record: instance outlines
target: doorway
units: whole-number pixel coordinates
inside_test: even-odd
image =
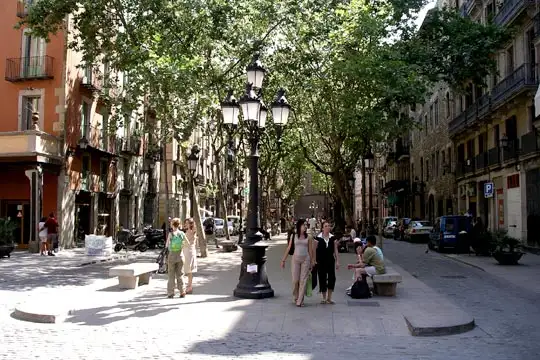
[[[428,201],[428,220],[432,222],[434,222],[435,218],[435,205],[434,196],[432,195],[430,195]]]
[[[76,195],[75,202],[75,236],[76,242],[80,244],[84,243],[85,235],[91,234],[91,221],[92,215],[91,198],[90,193],[85,191],[81,191]]]
[[[16,244],[18,248],[27,248],[29,243],[30,237],[30,205],[28,200],[11,200],[7,201],[4,201],[4,207],[2,210],[3,217],[8,217],[12,219],[17,224],[17,228],[14,231],[15,244]]]

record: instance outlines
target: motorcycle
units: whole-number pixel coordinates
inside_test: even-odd
[[[149,249],[156,249],[154,248],[163,249],[165,246],[165,236],[162,229],[154,229],[150,224],[143,229],[143,234],[144,232],[148,245]]]
[[[117,237],[117,242],[114,248],[114,252],[118,252],[123,249],[128,250],[137,250],[141,252],[147,251],[149,247],[148,241],[145,234],[139,234],[135,229],[129,230],[124,229],[118,232]]]

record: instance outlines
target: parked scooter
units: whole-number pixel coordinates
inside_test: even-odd
[[[124,249],[126,250],[137,250],[141,252],[147,251],[149,247],[148,242],[144,233],[142,234],[138,233],[134,228],[130,231],[125,229],[119,231],[117,235],[117,242],[114,248],[114,252],[118,252]]]
[[[151,225],[147,225],[143,230],[143,234],[144,233],[150,249],[156,249],[154,248],[162,249],[165,247],[165,243],[166,241],[165,236],[162,229],[154,229]]]

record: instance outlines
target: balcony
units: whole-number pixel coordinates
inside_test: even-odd
[[[536,131],[532,131],[526,134],[521,137],[521,155],[525,156],[526,155],[532,154],[538,152],[540,149],[539,142],[539,138],[537,135]]]
[[[33,56],[35,57],[11,58],[7,59],[6,64],[5,80],[11,82],[18,82],[30,80],[46,80],[54,78],[53,69],[54,58],[47,56]]]
[[[132,135],[128,138],[124,139],[123,140],[122,152],[133,155],[139,155],[141,150],[142,142],[141,137],[137,135]]]
[[[469,1],[464,2],[462,6],[460,8],[460,13],[462,16],[466,16],[471,14],[476,9],[481,9],[482,7],[482,1],[480,0],[467,0]]]
[[[0,152],[0,157],[31,157],[42,156],[47,157],[42,161],[55,163],[62,160],[61,150],[59,140],[54,136],[40,131],[30,130],[25,131],[9,132],[0,132],[0,144],[2,144]]]
[[[508,146],[505,148],[503,148],[503,156],[502,160],[506,162],[517,158],[519,153],[519,139],[515,139],[513,140],[508,140]]]
[[[94,71],[91,69],[85,69],[84,75],[81,80],[81,86],[91,91],[98,91],[102,89],[103,85],[103,81],[102,77],[99,73],[99,72]]]
[[[506,102],[523,91],[528,90],[535,91],[538,85],[536,65],[525,63],[516,69],[508,76],[505,78],[494,87],[491,93],[491,102],[494,107],[502,104]]]
[[[530,6],[535,6],[535,0],[504,0],[504,1],[498,12],[493,19],[494,23],[500,26],[508,25],[514,21],[520,14]]]
[[[449,128],[449,135],[452,136],[456,134],[465,128],[466,124],[466,117],[465,112],[460,112],[455,118],[450,121],[448,126]]]
[[[489,150],[488,151],[488,166],[492,166],[499,165],[500,161],[500,148],[498,147],[496,147]]]
[[[534,22],[534,32],[535,38],[536,38],[540,37],[540,12],[538,13],[537,13],[533,20]]]
[[[107,135],[105,130],[97,126],[87,126],[81,130],[81,139],[84,138],[88,141],[87,145],[93,149],[106,153],[111,154],[119,154],[120,152],[119,144],[121,144],[120,139],[116,139],[116,137]]]
[[[408,158],[410,154],[410,147],[408,143],[404,143],[400,141],[398,141],[396,145],[396,149],[395,158],[399,161],[403,160]]]
[[[475,157],[476,170],[481,170],[487,167],[488,161],[488,154],[487,152],[483,152]]]

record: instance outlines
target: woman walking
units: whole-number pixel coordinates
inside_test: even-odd
[[[193,273],[197,273],[197,254],[196,249],[197,237],[195,225],[193,218],[188,218],[190,219],[186,219],[184,224],[186,237],[187,242],[183,248],[184,260],[184,273],[187,274],[188,280],[186,291],[187,294],[192,294],[193,288],[192,290]]]
[[[294,234],[288,245],[280,266],[284,268],[288,255],[292,253],[293,258],[291,263],[293,287],[293,296],[296,306],[300,307],[304,307],[304,295],[306,290],[306,286],[309,275],[314,264],[314,243],[313,236],[307,233],[306,225],[304,220],[298,220],[296,224],[296,240]]]
[[[184,256],[182,250],[186,237],[185,233],[179,229],[181,222],[177,217],[171,220],[172,231],[168,235],[166,245],[169,251],[167,260],[168,266],[168,275],[167,294],[168,298],[173,298],[175,290],[175,279],[177,287],[180,292],[180,297],[183,298],[186,294],[184,286]]]
[[[331,225],[328,221],[324,221],[322,227],[322,232],[317,237],[316,261],[318,269],[319,283],[320,294],[322,295],[321,304],[332,304],[336,303],[332,299],[332,295],[335,287],[336,277],[335,270],[339,269],[338,243],[334,237],[330,232]]]

